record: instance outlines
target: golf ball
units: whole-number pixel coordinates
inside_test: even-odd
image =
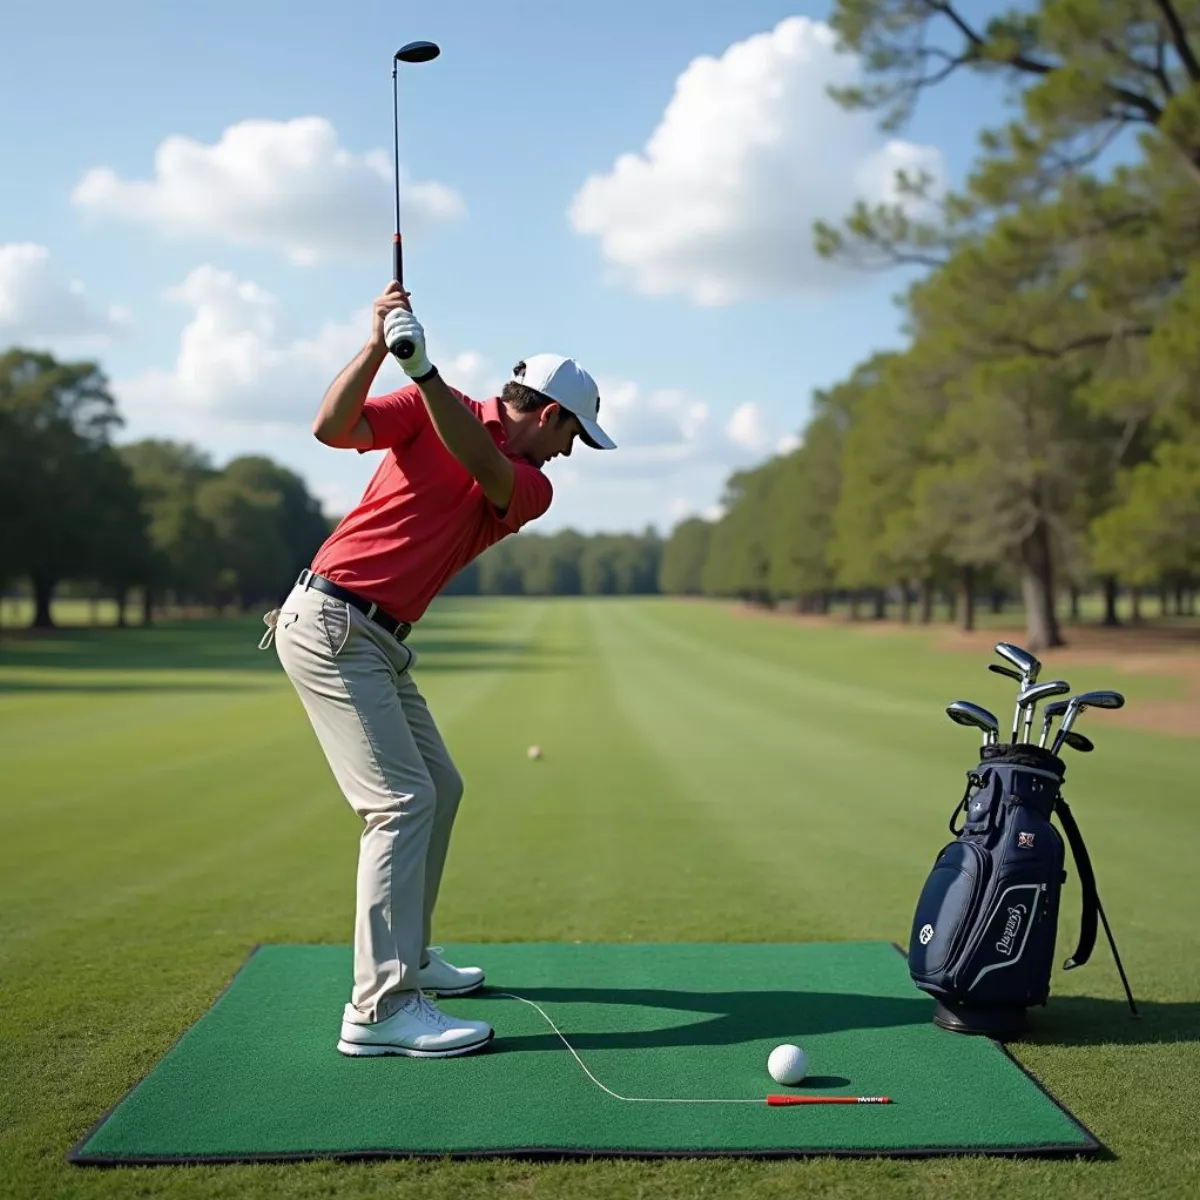
[[[793,1085],[800,1083],[807,1075],[807,1058],[805,1052],[798,1046],[791,1044],[784,1044],[776,1047],[769,1055],[767,1067],[771,1078],[780,1084]]]
[[[527,754],[528,758],[536,760],[541,758],[542,754],[540,747],[536,745],[533,745],[528,748]]]

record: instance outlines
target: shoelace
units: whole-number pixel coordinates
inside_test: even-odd
[[[437,1028],[443,1030],[449,1027],[451,1019],[433,1004],[424,991],[418,990],[415,999],[409,1003],[413,1010],[413,1015],[423,1019]]]

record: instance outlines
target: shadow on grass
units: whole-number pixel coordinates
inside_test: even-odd
[[[919,997],[910,999],[856,994],[763,992],[703,993],[661,989],[514,988],[514,994],[536,1002],[631,1006],[710,1014],[712,1019],[698,1024],[675,1025],[651,1030],[618,1029],[605,1032],[566,1031],[575,1049],[631,1049],[678,1046],[724,1046],[765,1038],[790,1039],[801,1029],[807,1036],[860,1029],[889,1028],[928,1023],[932,1017],[933,1002]],[[544,1034],[504,1038],[504,1051],[548,1051],[561,1049],[559,1037],[549,1030]],[[503,993],[486,989],[477,995],[482,999],[503,999]],[[831,1079],[825,1086],[838,1085]]]
[[[283,673],[275,650],[261,651],[257,645],[265,629],[260,619],[199,620],[125,629],[66,628],[47,632],[6,634],[0,641],[0,692],[55,692],[226,691],[230,685],[182,679],[91,681],[67,674],[83,672],[182,672],[192,671],[245,672],[249,676]],[[548,652],[516,639],[483,635],[484,621],[445,621],[440,615],[430,620],[426,632],[416,631],[409,639],[419,658],[414,675],[469,671],[548,671],[566,664],[571,657],[561,652]],[[5,668],[44,673],[40,678],[5,678]]]
[[[1082,996],[1051,997],[1047,1008],[1030,1010],[1031,1033],[1013,1045],[1028,1044],[1054,1046],[1179,1044],[1200,1042],[1200,1002],[1137,1002],[1141,1016],[1133,1016],[1126,1001]]]

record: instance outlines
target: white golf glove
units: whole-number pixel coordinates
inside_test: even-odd
[[[409,312],[401,307],[390,311],[384,321],[385,342],[389,350],[396,358],[404,372],[411,378],[417,378],[429,373],[433,369],[426,354],[424,330],[419,321]],[[400,358],[395,351],[402,341],[409,341],[413,347],[413,354],[407,358]]]

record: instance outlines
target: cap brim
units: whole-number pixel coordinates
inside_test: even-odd
[[[577,417],[582,428],[582,440],[593,449],[606,450],[616,448],[616,444],[604,431],[597,422],[581,417]]]

